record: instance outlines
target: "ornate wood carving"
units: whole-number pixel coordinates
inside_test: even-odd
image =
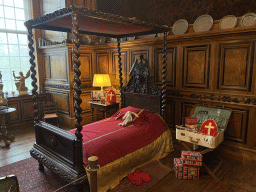
[[[206,45],[202,46],[196,46],[184,47],[183,69],[183,87],[199,88],[208,89],[209,74],[210,56],[210,45]]]
[[[33,37],[32,28],[27,28],[28,30],[28,37],[29,43],[28,45],[30,50],[29,52],[30,60],[31,68],[30,66],[31,73],[32,83],[31,83],[33,87],[32,91],[32,95],[33,95],[32,99],[34,103],[33,105],[34,111],[34,121],[37,122],[39,121],[38,113],[39,115],[38,104],[39,106],[38,101],[37,84],[36,71],[35,69],[36,65],[34,61],[35,60],[33,44],[34,44]]]
[[[167,62],[166,53],[166,42],[167,34],[165,31],[164,35],[163,50],[163,55],[162,72],[162,93],[161,110],[161,114],[164,120],[166,119],[166,94],[167,92],[166,87],[166,83],[167,79],[166,81],[167,71],[167,64],[166,60]]]
[[[169,31],[170,29],[169,27],[165,25],[161,26],[154,24],[142,21],[137,20],[135,17],[131,18],[128,18],[108,13],[105,13],[87,8],[83,7],[78,7],[74,5],[72,5],[72,6],[58,10],[52,13],[47,14],[25,22],[25,26],[32,27],[39,24],[42,24],[50,20],[54,20],[63,16],[71,14],[84,15],[84,16],[93,17],[100,19],[111,21],[118,22],[126,24],[130,24],[136,26],[143,26],[151,29],[153,30],[148,33],[152,33],[153,31],[157,33],[159,30],[159,32],[164,31]],[[122,35],[119,37],[124,36],[128,36],[126,35]],[[62,29],[57,29],[60,30]]]
[[[120,40],[120,38],[117,38],[117,42],[118,56],[118,62],[119,66],[118,64],[119,72],[119,84],[120,96],[120,100],[121,108],[123,108],[123,96],[122,92],[123,84],[122,69],[121,56]]]
[[[82,156],[83,158],[82,149],[82,133],[81,135],[82,127],[80,123],[81,123],[82,119],[81,115],[82,109],[80,106],[81,102],[82,104],[82,98],[81,100],[80,96],[82,92],[80,88],[81,82],[80,78],[81,72],[79,69],[79,68],[81,64],[79,60],[80,53],[79,52],[78,48],[80,47],[79,38],[79,34],[78,29],[79,27],[76,14],[74,14],[72,15],[72,19],[73,29],[72,27],[73,35],[75,36],[74,40],[73,53],[73,58],[72,58],[74,65],[73,64],[73,69],[75,73],[73,77],[73,79],[75,82],[74,86],[73,84],[73,88],[76,92],[73,96],[76,102],[74,103],[74,107],[75,111],[74,115],[76,119],[75,121],[75,125],[76,129],[75,134],[77,138],[77,145],[78,151],[75,152],[79,154],[78,157],[77,162],[82,162]]]
[[[119,72],[118,68],[119,62],[118,64],[119,59],[118,56],[119,56],[118,52],[112,52],[112,72],[110,74],[111,81],[112,85],[117,86],[119,85]],[[128,81],[129,80],[128,75],[128,71],[129,69],[127,65],[128,65],[127,60],[128,62],[128,51],[121,51],[122,70],[123,83],[126,84]]]
[[[167,64],[167,68],[168,74],[166,78],[167,82],[167,86],[175,87],[176,69],[176,48],[167,48],[166,51]],[[163,50],[159,48],[157,49],[155,49],[155,64],[154,68],[155,74],[155,81],[157,85],[161,85],[162,83],[162,72],[163,54]]]
[[[130,78],[129,82],[122,88],[123,92],[138,93],[146,94],[159,95],[161,94],[161,92],[152,82],[150,77],[150,73],[148,65],[147,60],[144,60],[143,55],[141,53],[140,62],[139,64],[136,59],[131,69],[129,74]]]
[[[43,85],[47,88],[51,88],[63,90],[70,90],[70,86],[68,85],[56,84],[46,83]]]
[[[133,49],[135,50],[131,50],[131,63],[133,63],[136,59],[139,60],[140,60],[141,54],[143,54],[143,58],[147,60],[148,62],[149,60],[149,49]],[[154,75],[152,74],[151,74],[149,75]]]
[[[239,97],[221,95],[207,94],[188,93],[181,93],[181,91],[177,90],[172,90],[168,91],[168,96],[172,96],[186,98],[198,99],[202,100],[207,101],[208,99],[212,101],[218,101],[230,103],[232,102],[234,103],[247,104],[256,105],[256,98],[251,97],[247,97],[241,96],[238,98]]]
[[[240,42],[242,43],[237,43],[221,44],[220,47],[221,51],[220,52],[219,73],[218,77],[219,81],[219,89],[223,90],[238,91],[250,92],[251,90],[252,69],[253,55],[253,50],[252,52],[253,47],[253,43],[251,42],[245,43],[247,42]]]

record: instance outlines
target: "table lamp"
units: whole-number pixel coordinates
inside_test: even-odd
[[[93,82],[93,86],[96,87],[101,87],[101,91],[103,91],[103,87],[107,87],[111,86],[111,82],[110,79],[109,74],[94,74]]]

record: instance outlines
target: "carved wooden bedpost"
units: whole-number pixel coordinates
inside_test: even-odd
[[[117,38],[117,42],[118,56],[118,60],[119,76],[119,82],[120,96],[120,100],[121,108],[123,108],[123,100],[122,96],[123,98],[122,91],[123,83],[122,72],[122,68],[121,57],[121,53],[120,49],[121,51],[120,44],[120,38]]]
[[[74,45],[72,49],[73,53],[72,62],[73,60],[73,69],[75,73],[73,77],[75,83],[73,86],[74,91],[75,89],[74,97],[75,101],[74,106],[75,111],[74,115],[76,119],[75,121],[75,125],[76,129],[75,134],[77,138],[77,140],[76,144],[79,150],[78,149],[77,153],[81,153],[76,156],[79,157],[76,161],[77,161],[77,165],[81,164],[83,161],[82,142],[82,133],[81,135],[82,127],[80,123],[81,123],[82,119],[81,115],[82,109],[80,106],[81,102],[82,104],[82,98],[81,100],[80,96],[82,92],[80,88],[81,82],[80,78],[81,72],[79,68],[81,64],[79,60],[79,56],[80,56],[79,50],[78,50],[80,46],[79,37],[78,27],[79,27],[77,19],[77,14],[73,13],[75,14],[72,14],[72,23],[73,27],[72,28],[72,32],[74,36],[74,40],[73,41]]]
[[[162,116],[165,121],[166,119],[166,91],[167,93],[166,88],[166,79],[167,69],[167,65],[166,60],[167,62],[166,53],[166,44],[167,32],[164,32],[164,36],[163,41],[164,39],[163,48],[163,56],[162,73],[162,93],[161,110]]]
[[[33,105],[34,111],[34,120],[36,124],[39,120],[38,116],[39,112],[38,107],[39,106],[38,101],[38,97],[37,88],[38,88],[37,84],[36,71],[35,69],[36,65],[34,61],[35,60],[33,44],[34,44],[33,38],[33,34],[32,29],[31,27],[27,27],[28,31],[28,39],[29,43],[28,46],[30,50],[29,52],[30,60],[31,67],[30,67],[32,83],[31,83],[33,87],[32,92],[32,99],[34,103]]]

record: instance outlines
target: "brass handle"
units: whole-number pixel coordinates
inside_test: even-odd
[[[198,144],[196,143],[198,143],[200,139],[196,138],[198,139],[194,140],[193,139],[192,137],[188,137],[190,138],[190,142]]]

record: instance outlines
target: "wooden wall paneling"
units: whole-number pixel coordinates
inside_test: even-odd
[[[16,100],[12,101],[8,101],[8,106],[12,108],[14,108],[17,110],[11,113],[10,114],[10,122],[9,120],[10,124],[12,124],[17,123],[22,121],[20,111],[20,102],[19,100]]]
[[[176,71],[176,47],[170,47],[166,49],[167,59],[167,86],[175,87]],[[154,70],[155,84],[160,85],[162,85],[162,73],[163,49],[161,48],[156,48],[155,51],[155,55]]]
[[[115,86],[119,86],[119,76],[118,59],[118,54],[117,50],[112,50],[111,52],[111,56],[110,63],[111,63],[109,72],[112,85]],[[121,52],[121,56],[122,70],[123,76],[122,74],[123,80],[123,84],[125,85],[129,80],[129,72],[131,68],[131,65],[128,58],[129,58],[129,50],[127,49],[122,49]]]
[[[246,145],[250,148],[255,147],[256,145],[256,139],[255,134],[256,136],[256,131],[255,127],[256,121],[255,116],[256,118],[256,107],[251,107],[249,111],[248,120],[248,128],[247,132]]]
[[[81,53],[79,59],[81,63],[81,66],[79,68],[81,72],[81,81],[84,82],[90,82],[91,84],[92,76],[92,54],[90,53]]]
[[[109,74],[109,50],[100,50],[96,51],[96,70],[97,72],[95,73],[102,74]]]
[[[166,107],[166,122],[169,127],[171,130],[175,130],[175,100],[174,100],[171,98],[167,98]]]
[[[176,78],[175,82],[176,86],[177,89],[181,89],[182,88],[182,84],[183,70],[183,46],[184,45],[180,44],[178,45],[177,46],[177,57],[176,70],[175,74]]]
[[[82,94],[81,95],[82,102],[80,106],[82,109],[82,113],[90,112],[91,110],[89,101],[90,103],[91,99],[91,91],[89,90],[84,90]]]
[[[131,51],[131,66],[134,62],[136,58],[139,63],[140,61],[140,55],[143,54],[145,60],[146,59],[150,65],[150,57],[149,48],[140,49],[132,48]],[[151,76],[155,74],[151,73]]]
[[[210,60],[209,77],[209,91],[212,92],[217,90],[217,86],[219,85],[217,85],[218,79],[217,81],[218,73],[218,55],[219,47],[217,42],[215,41],[211,43],[211,55]]]
[[[54,103],[55,101],[57,106],[58,112],[59,113],[61,113],[69,115],[70,113],[70,105],[72,105],[74,104],[69,102],[73,102],[69,99],[70,95],[69,97],[69,92],[57,91],[51,91],[52,100]]]
[[[50,80],[51,76],[51,70],[50,63],[50,59],[49,55],[44,55],[44,57],[42,58],[44,58],[45,72],[45,80]]]
[[[247,92],[251,92],[251,85],[253,66],[253,57],[254,42],[240,42],[238,43],[220,43],[219,73],[218,77],[219,81],[218,85],[220,90],[238,91]]]
[[[64,52],[56,52],[52,54],[49,55],[50,67],[50,79],[54,81],[57,81],[68,82],[68,66],[67,57],[67,53],[66,51]]]
[[[183,58],[184,56],[183,63],[183,88],[191,88],[204,89],[208,89],[209,87],[209,77],[210,57],[210,45],[202,45],[200,46],[197,45],[193,46],[185,46],[184,49]]]

